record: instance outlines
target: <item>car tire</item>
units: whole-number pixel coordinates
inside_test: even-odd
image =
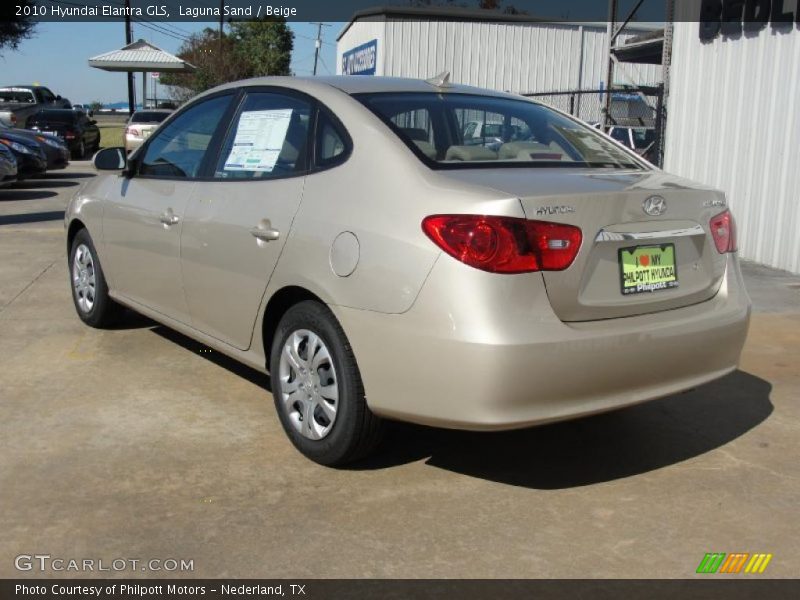
[[[279,419],[289,439],[300,452],[313,461],[326,466],[341,466],[364,457],[376,447],[380,440],[383,428],[381,419],[374,415],[367,405],[362,380],[352,349],[342,328],[328,307],[316,301],[303,301],[290,308],[278,323],[270,354],[270,371],[273,395]]]
[[[75,236],[71,244],[68,263],[73,302],[77,313],[80,319],[89,326],[97,328],[105,328],[117,322],[123,311],[122,306],[118,304],[109,296],[107,284],[97,253],[87,229],[81,229]]]
[[[81,140],[77,148],[73,153],[73,160],[80,160],[84,158],[86,154],[86,149],[85,144],[83,140]]]

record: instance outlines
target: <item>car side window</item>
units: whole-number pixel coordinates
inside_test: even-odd
[[[341,160],[347,149],[346,137],[339,129],[328,114],[321,110],[318,113],[316,137],[315,156],[316,166],[322,167],[334,165]]]
[[[216,179],[263,179],[279,177],[306,172],[310,124],[312,108],[311,103],[295,96],[273,92],[252,91],[247,94],[222,145],[214,173]]]
[[[232,99],[232,95],[223,95],[206,100],[192,106],[173,119],[170,124],[151,138],[139,167],[138,174],[144,176],[192,178],[198,175],[205,155],[214,133]]]

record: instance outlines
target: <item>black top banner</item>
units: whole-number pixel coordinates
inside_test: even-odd
[[[604,0],[369,0],[277,0],[271,1],[247,0],[3,0],[3,13],[15,17],[26,16],[41,21],[56,22],[119,21],[129,17],[133,19],[171,22],[211,22],[273,18],[282,18],[288,21],[329,21],[348,22],[358,13],[362,18],[407,18],[425,20],[487,20],[532,22],[537,21],[604,22],[608,21],[608,3]],[[643,0],[633,20],[640,22],[663,22],[666,17],[666,0]],[[622,22],[639,0],[618,0],[618,19]]]
[[[3,0],[0,7],[0,22],[23,18],[45,22],[107,22],[131,20],[158,22],[190,22],[213,23],[262,19],[280,19],[303,22],[315,21],[348,22],[354,19],[387,20],[401,19],[443,21],[550,22],[588,23],[601,24],[609,21],[609,2],[602,0],[277,0],[270,1],[251,0]],[[719,32],[726,33],[726,23],[733,23],[737,29],[759,29],[769,23],[778,28],[792,28],[800,23],[800,5],[794,0],[640,0],[617,0],[616,22],[659,24],[668,21],[702,22],[705,28],[704,38],[709,39]]]

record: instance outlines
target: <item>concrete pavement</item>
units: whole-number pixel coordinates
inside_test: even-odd
[[[124,570],[117,575],[219,577],[691,577],[706,552],[768,552],[774,555],[765,576],[798,576],[800,541],[797,513],[800,490],[800,278],[749,265],[744,269],[757,306],[740,371],[699,390],[609,414],[520,432],[484,434],[443,431],[404,425],[393,426],[379,456],[350,470],[328,470],[300,457],[285,437],[274,412],[266,378],[144,318],[132,316],[117,330],[99,331],[83,326],[74,313],[69,294],[61,214],[69,198],[93,169],[77,162],[68,171],[0,193],[0,489],[0,577],[85,576],[93,573],[16,570],[17,555],[47,554],[64,559],[181,559],[193,561],[193,572]]]

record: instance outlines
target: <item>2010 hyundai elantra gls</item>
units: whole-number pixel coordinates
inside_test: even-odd
[[[94,165],[107,174],[88,183],[70,203],[66,216],[72,294],[79,318],[95,328],[112,323],[124,305],[269,375],[276,408],[285,431],[299,451],[318,463],[337,465],[362,457],[376,446],[385,418],[474,431],[512,429],[609,410],[668,395],[714,380],[737,368],[751,309],[737,262],[735,225],[723,194],[662,172],[603,134],[560,112],[513,95],[446,83],[445,79],[427,81],[358,76],[323,78],[263,78],[228,84],[200,95],[169,117],[129,159],[121,148],[97,153]],[[490,139],[464,134],[476,124],[492,124]]]

